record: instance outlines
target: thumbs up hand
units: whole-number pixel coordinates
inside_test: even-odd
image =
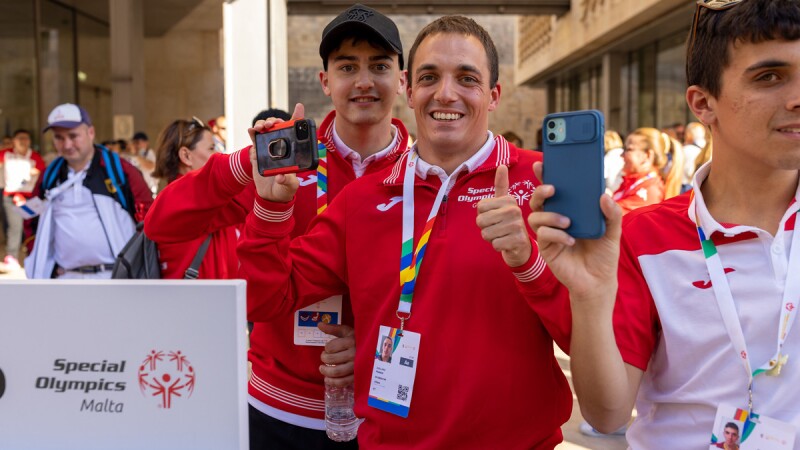
[[[477,206],[478,214],[476,221],[481,230],[482,237],[488,242],[492,244],[493,248],[501,253],[504,260],[509,267],[518,267],[527,262],[532,252],[532,244],[520,209],[515,198],[509,195],[509,186],[508,167],[500,166],[496,169],[495,184],[495,197],[480,200]]]

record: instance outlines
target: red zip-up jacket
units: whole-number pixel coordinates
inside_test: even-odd
[[[413,397],[407,419],[367,406],[367,401],[379,326],[397,327],[402,218],[402,186],[406,157],[401,157],[392,169],[354,181],[332,203],[326,213],[317,217],[306,235],[290,241],[290,232],[296,221],[290,212],[298,203],[272,203],[257,197],[255,209],[248,217],[238,249],[242,273],[248,281],[248,315],[265,321],[338,293],[350,292],[355,322],[356,349],[355,373],[356,415],[365,419],[358,432],[359,445],[365,449],[551,449],[562,440],[560,426],[570,417],[572,402],[571,392],[553,353],[553,338],[567,350],[571,320],[568,301],[550,301],[549,294],[560,286],[534,248],[529,262],[511,270],[489,243],[483,240],[476,222],[478,200],[493,193],[496,166],[509,165],[510,192],[516,196],[525,217],[531,212],[528,203],[536,181],[530,165],[542,157],[539,152],[521,151],[497,136],[495,148],[485,163],[457,179],[441,208],[430,238],[416,284],[411,317],[405,329],[422,334]],[[423,180],[415,178],[415,245],[442,182],[435,175]],[[525,301],[523,288],[532,300]]]
[[[243,225],[256,197],[248,148],[228,155],[214,154],[202,169],[188,174],[175,181],[159,194],[145,222],[145,234],[158,244],[163,278],[182,278],[197,250],[207,235],[213,233],[207,254],[199,270],[201,279],[235,279],[239,262],[235,254],[236,228]],[[273,408],[313,419],[324,420],[324,391],[323,378],[319,371],[322,347],[294,345],[294,311],[288,311],[279,317],[272,317],[269,323],[260,323],[256,316],[248,319],[256,323],[250,337],[249,359],[252,364],[252,373],[248,390],[250,395]],[[345,185],[356,179],[352,164],[336,151],[332,136],[335,114],[333,110],[318,127],[318,138],[328,149],[328,199],[335,198]],[[303,235],[317,212],[316,170],[299,173],[301,185],[297,193],[292,236]],[[392,123],[397,129],[396,146],[385,157],[370,164],[366,170],[366,175],[392,166],[408,147],[408,134],[401,121],[393,118]],[[349,302],[344,298],[344,323],[352,324]]]

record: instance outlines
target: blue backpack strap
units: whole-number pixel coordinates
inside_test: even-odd
[[[120,173],[122,173],[118,154],[109,151],[105,147],[101,147],[101,152],[106,170],[110,180],[115,189],[115,193],[123,208],[127,210],[127,202],[122,191],[122,187],[115,174],[115,171],[111,164],[111,159],[108,153],[112,153],[115,160],[115,166],[120,168]]]
[[[44,173],[43,177],[42,190],[47,191],[53,187],[56,179],[60,170],[63,165],[64,161],[64,157],[58,157],[52,162],[47,167]]]

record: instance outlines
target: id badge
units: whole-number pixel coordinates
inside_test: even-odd
[[[294,344],[305,346],[323,346],[335,337],[324,333],[318,329],[317,324],[321,322],[325,323],[338,325],[341,324],[342,308],[342,295],[337,295],[321,301],[294,313]]]
[[[47,206],[47,202],[42,200],[38,197],[34,197],[29,199],[24,203],[17,205],[15,205],[14,210],[24,219],[31,219],[38,216],[45,210]]]
[[[758,414],[748,414],[747,409],[741,409],[728,405],[720,405],[717,411],[710,443],[709,450],[720,449],[745,450],[793,450],[795,441],[795,428],[790,424]]]
[[[421,334],[405,330],[401,333],[399,329],[381,325],[378,337],[368,401],[369,406],[406,418],[408,417],[412,395],[417,366],[420,341]]]

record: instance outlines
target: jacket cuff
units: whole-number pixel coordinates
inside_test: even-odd
[[[252,213],[248,216],[248,221],[253,228],[266,235],[279,237],[280,236],[288,235],[294,227],[295,222],[293,214],[295,200],[293,198],[290,202],[282,203],[269,201],[256,196]]]
[[[252,146],[248,146],[229,155],[229,163],[231,172],[236,180],[241,185],[246,185],[253,181],[252,168],[250,157],[250,150]]]
[[[532,251],[528,261],[522,265],[510,269],[516,278],[518,286],[523,293],[532,294],[539,294],[551,291],[558,281],[549,269],[539,253],[536,241],[532,239]]]

